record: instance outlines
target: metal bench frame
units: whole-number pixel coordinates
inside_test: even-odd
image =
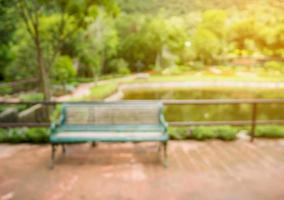
[[[163,104],[160,102],[128,102],[90,102],[82,104],[83,103],[73,103],[63,104],[61,112],[60,119],[59,123],[52,123],[50,128],[51,132],[50,136],[51,152],[51,159],[50,168],[52,169],[54,166],[55,156],[58,145],[61,145],[63,154],[66,155],[66,149],[65,145],[70,144],[86,142],[91,142],[93,148],[96,144],[96,142],[142,142],[151,141],[160,142],[158,153],[160,153],[161,149],[163,150],[163,163],[166,168],[167,164],[167,153],[168,135],[167,131],[168,129],[168,125],[164,118],[163,111]],[[161,130],[162,136],[155,138],[148,137],[138,138],[118,138],[114,137],[109,139],[101,138],[81,138],[79,137],[70,139],[68,138],[62,138],[60,139],[56,138],[57,134],[61,132],[60,128],[68,126],[68,131],[73,131],[77,133],[84,133],[84,130],[88,129],[88,132],[97,132],[96,128],[101,126],[95,124],[89,125],[83,124],[79,124],[75,126],[66,125],[66,111],[69,107],[90,106],[95,106],[105,105],[104,106],[110,105],[121,106],[131,106],[135,105],[142,107],[148,105],[154,106],[158,106],[159,112],[157,116],[159,122],[160,123],[152,126],[148,126],[144,124],[140,125],[135,125],[136,128],[142,127],[145,132],[145,136],[147,131],[151,131],[153,126],[157,126]],[[127,129],[132,126],[133,129],[133,125],[121,124],[123,125],[116,125],[111,124],[107,125],[104,125],[104,127],[113,132],[125,132],[130,133],[133,131]],[[104,129],[100,129],[100,132],[104,132]],[[121,130],[116,130],[119,128]]]

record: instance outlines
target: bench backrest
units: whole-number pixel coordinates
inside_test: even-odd
[[[162,113],[162,103],[156,102],[111,102],[113,103],[108,102],[104,103],[96,103],[76,104],[78,103],[71,104],[67,104],[63,105],[63,112],[64,124],[69,125],[151,125],[160,124],[160,117]]]

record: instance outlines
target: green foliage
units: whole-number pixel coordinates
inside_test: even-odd
[[[99,10],[97,18],[90,23],[83,35],[81,39],[81,43],[79,47],[79,57],[81,64],[79,71],[80,74],[85,74],[88,76],[98,77],[104,72],[109,72],[108,65],[108,61],[115,57],[117,53],[118,40],[117,31],[113,27],[113,23],[112,18],[106,15],[105,11]]]
[[[236,138],[237,130],[236,128],[228,126],[218,126],[214,127],[198,127],[193,129],[192,131],[191,138],[199,140],[214,139],[219,139],[228,141],[233,140]]]
[[[263,126],[258,126],[256,127],[256,131],[255,135],[256,137],[273,138],[283,138],[284,136],[284,128],[283,126],[271,125],[261,125]]]
[[[47,69],[47,76],[65,84],[74,78],[89,77],[97,78],[105,74],[127,74],[131,72],[150,71],[162,71],[166,74],[179,74],[182,70],[178,66],[199,70],[211,65],[223,65],[230,57],[247,56],[271,57],[284,58],[284,40],[283,11],[281,7],[273,6],[271,2],[279,4],[279,0],[264,1],[260,2],[255,0],[214,0],[210,1],[202,0],[165,0],[125,1],[101,0],[97,1],[87,0],[78,1],[74,0],[67,1],[44,1],[26,2],[31,10],[38,14],[40,39],[44,64]],[[4,28],[0,28],[1,39],[0,52],[0,79],[2,74],[9,80],[28,78],[32,75],[38,74],[37,52],[34,44],[35,40],[31,38],[24,23],[17,20],[10,20],[16,10],[9,2],[0,3],[0,21]],[[266,63],[266,69],[282,72],[282,66],[278,67],[276,63]],[[70,58],[74,63],[77,73],[70,69]],[[70,57],[63,59],[62,55]],[[32,9],[39,7],[43,9]]]
[[[43,94],[41,93],[24,93],[26,94],[21,94],[19,97],[21,101],[28,101],[26,102],[32,101],[30,102],[37,101],[43,101]],[[19,112],[24,110],[30,107],[28,106],[30,105],[20,104],[22,105],[17,105],[16,107]]]
[[[168,134],[169,132],[170,139],[177,140],[184,140],[189,138],[190,133],[190,129],[188,128],[184,128],[178,127],[180,128],[173,127],[169,127],[168,130]]]
[[[161,68],[169,67],[176,64],[179,60],[178,53],[183,51],[185,41],[187,36],[183,18],[173,17],[169,19],[166,19],[160,16],[154,18],[146,18],[143,16],[123,16],[122,18],[117,20],[116,25],[121,41],[118,54],[119,56],[124,58],[129,64],[132,71],[148,70],[152,64],[152,66],[156,65],[156,67]]]
[[[266,69],[267,70],[271,71],[284,72],[284,62],[270,61],[269,61],[265,63],[264,66]]]
[[[20,95],[20,100],[23,101],[42,101],[43,99],[43,95],[40,93],[28,93]]]
[[[233,7],[238,9],[243,10],[248,7],[251,6],[255,8],[255,4],[259,3],[259,0],[209,0],[211,1],[205,0],[146,0],[142,1],[132,0],[117,0],[118,4],[121,8],[122,12],[133,14],[142,14],[140,13],[151,15],[157,13],[162,10],[166,15],[174,16],[179,15],[183,15],[192,12],[201,11],[211,9],[228,9]],[[270,4],[280,5],[282,3],[278,3],[282,0],[269,0],[267,1],[265,0],[261,2],[266,2]],[[283,8],[283,2],[282,5]]]
[[[129,65],[124,59],[120,58],[118,59],[114,59],[110,61],[108,66],[112,73],[116,73],[121,75],[125,75],[130,74]]]
[[[102,85],[98,85],[94,87],[91,89],[91,93],[88,98],[88,99],[97,100],[101,100],[107,97],[112,94],[116,91],[118,87],[118,83],[114,81],[113,82],[104,84]]]
[[[64,56],[59,56],[56,60],[53,70],[53,75],[54,79],[64,85],[69,81],[76,76],[76,70],[73,65],[72,61],[70,57],[66,55],[62,55]]]
[[[0,95],[2,95],[11,94],[11,93],[13,90],[11,86],[7,85],[1,85],[0,88]]]
[[[22,25],[18,23],[18,28],[14,34],[15,37],[13,45],[11,47],[11,53],[13,57],[13,59],[10,65],[6,67],[4,72],[5,74],[5,78],[8,80],[19,80],[32,77],[31,76],[31,74],[37,74],[36,66],[35,53],[35,49],[30,47],[32,42],[31,39],[25,31]]]
[[[42,128],[23,128],[19,129],[0,129],[0,143],[47,143],[48,141],[49,133],[48,129]]]
[[[62,111],[62,105],[56,105],[56,106],[52,113],[51,112],[51,117],[50,117],[52,122],[58,122],[59,123],[61,111]]]
[[[171,138],[172,139],[181,140],[188,139],[201,140],[214,139],[218,139],[222,140],[229,141],[236,139],[236,137],[238,130],[237,128],[229,126],[219,126],[207,127],[203,126],[205,127],[195,127],[190,129],[188,128],[178,128],[170,127],[169,130],[169,134]]]
[[[179,75],[183,73],[183,71],[184,71],[182,66],[171,66],[173,67],[169,67],[162,71],[162,74],[165,75]]]
[[[193,50],[195,55],[195,59],[200,60],[204,63],[207,64],[214,64],[216,58],[220,52],[221,50],[220,42],[215,34],[208,30],[203,28],[198,30],[197,31],[193,36],[192,38],[192,42]]]
[[[15,17],[15,10],[13,9],[14,3],[12,0],[10,1],[4,0],[0,0],[0,79],[3,79],[4,74],[4,70],[10,63],[12,59],[11,44],[11,43],[15,29],[15,25],[17,20],[17,17]]]

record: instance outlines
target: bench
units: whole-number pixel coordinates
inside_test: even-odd
[[[50,141],[52,149],[51,158],[51,163],[50,167],[53,168],[57,145],[62,145],[62,151],[65,155],[65,144],[79,143],[86,142],[91,142],[93,147],[98,142],[142,142],[151,141],[159,142],[159,153],[161,148],[163,151],[163,161],[164,165],[167,165],[167,143],[168,139],[167,128],[167,124],[164,119],[163,112],[163,104],[160,102],[128,102],[112,102],[80,103],[73,103],[63,104],[60,117],[60,120],[58,124],[52,123],[51,128]]]

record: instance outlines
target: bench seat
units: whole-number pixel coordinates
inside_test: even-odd
[[[66,131],[75,132],[122,132],[163,132],[165,131],[165,127],[160,125],[63,125],[56,127],[55,134],[62,132],[68,132]]]
[[[50,140],[54,143],[65,143],[93,141],[104,142],[127,142],[132,141],[132,142],[153,141],[167,141],[168,139],[167,135],[166,135],[161,132],[137,132],[133,133],[125,132],[85,132],[85,131],[81,133],[79,132],[61,132],[55,135],[51,136]]]

